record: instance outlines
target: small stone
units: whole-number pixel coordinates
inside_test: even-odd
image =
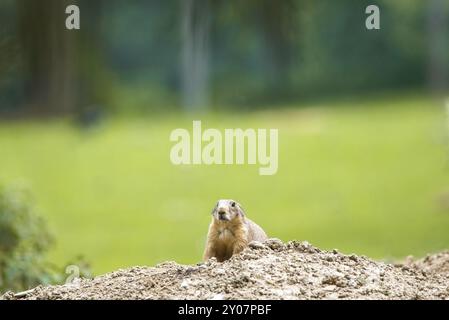
[[[283,249],[284,245],[282,241],[280,239],[274,238],[272,238],[267,240],[266,239],[265,243],[270,249],[274,250],[278,250]]]
[[[253,249],[263,249],[267,247],[262,243],[258,241],[252,241],[249,245],[250,248]]]
[[[217,257],[211,257],[205,264],[205,265],[210,266],[218,262],[216,258]]]
[[[325,299],[331,300],[335,300],[339,299],[339,297],[338,293],[331,293],[325,297],[327,298]]]
[[[223,300],[225,299],[223,294],[216,294],[212,296],[209,300]]]
[[[226,273],[226,272],[225,270],[221,268],[218,268],[214,270],[214,273],[217,275],[221,275]]]
[[[349,257],[349,259],[353,261],[357,261],[358,259],[358,258],[355,254],[351,254]]]
[[[187,289],[188,288],[190,284],[190,280],[188,279],[184,279],[181,284],[180,287],[184,289]]]

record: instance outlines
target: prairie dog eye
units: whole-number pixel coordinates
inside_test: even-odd
[[[231,207],[235,207],[236,205],[235,201],[234,203],[233,201],[231,204]]]

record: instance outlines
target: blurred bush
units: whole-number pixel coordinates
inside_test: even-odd
[[[51,284],[62,283],[67,276],[64,270],[51,264],[45,259],[45,255],[54,242],[54,239],[49,231],[48,227],[44,220],[40,217],[36,211],[34,202],[30,192],[27,188],[15,186],[5,187],[0,185],[0,292],[11,290],[16,291],[25,290],[40,284],[46,285]],[[89,265],[82,261],[82,258],[78,258],[72,264],[80,267],[79,276],[90,277]]]

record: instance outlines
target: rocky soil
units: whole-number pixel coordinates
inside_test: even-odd
[[[420,260],[407,259],[403,264],[390,264],[374,261],[362,256],[341,254],[337,251],[323,251],[305,242],[292,241],[285,244],[276,239],[271,239],[263,243],[253,243],[240,254],[223,263],[213,260],[195,265],[180,265],[174,262],[166,262],[154,267],[137,267],[121,270],[91,279],[82,279],[70,284],[60,286],[38,287],[27,292],[17,294],[10,292],[3,295],[0,299],[196,299],[390,299],[449,299],[449,251],[427,256]]]

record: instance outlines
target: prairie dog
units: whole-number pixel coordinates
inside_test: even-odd
[[[233,200],[219,200],[214,208],[212,212],[212,221],[209,227],[205,251],[204,252],[203,260],[206,261],[215,256],[220,263],[228,259],[234,254],[238,254],[252,241],[257,241],[262,242],[266,240],[267,236],[263,229],[255,223],[246,217],[244,212],[240,204]]]

